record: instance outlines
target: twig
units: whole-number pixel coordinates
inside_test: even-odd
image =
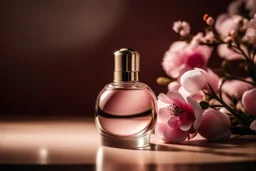
[[[223,105],[223,107],[224,107],[230,112],[238,119],[242,121],[247,125],[248,123],[247,119],[245,118],[246,117],[239,114],[235,112],[237,111],[234,110],[229,106],[221,99],[218,97],[210,85],[209,83],[208,85],[211,91],[213,97]]]

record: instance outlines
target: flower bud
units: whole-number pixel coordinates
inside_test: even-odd
[[[229,118],[228,115],[225,114],[215,110],[210,109],[205,112],[204,112],[201,124],[198,130],[199,134],[208,140],[213,141],[223,141],[229,139],[230,135],[231,137],[231,132],[230,127],[229,127],[231,123]]]
[[[171,91],[176,91],[177,92],[179,90],[180,86],[179,82],[175,81],[173,81],[169,83],[168,86],[168,90]]]
[[[213,17],[212,17],[207,14],[206,13],[203,17],[203,20],[208,24],[206,25],[212,26],[214,22],[214,21]]]
[[[208,19],[209,15],[208,14],[204,14],[203,19],[205,21]]]
[[[212,17],[208,17],[206,21],[206,23],[210,26],[212,26],[214,22],[214,19]]]
[[[236,30],[232,30],[229,32],[229,36],[233,39],[237,36],[237,31]]]
[[[232,43],[232,41],[233,41],[231,36],[227,36],[224,40],[224,42],[230,44],[228,43]]]
[[[156,81],[158,84],[162,85],[166,85],[170,83],[171,81],[172,80],[166,77],[158,77]]]
[[[205,101],[202,101],[199,103],[200,105],[203,110],[207,109],[209,107],[209,103]]]
[[[244,107],[248,113],[254,116],[256,116],[256,103],[255,99],[256,95],[256,88],[253,89],[245,91],[242,97],[242,103]]]
[[[204,88],[206,82],[204,74],[201,71],[197,70],[190,70],[186,72],[181,76],[180,81],[181,85],[184,89],[192,94],[196,93]]]

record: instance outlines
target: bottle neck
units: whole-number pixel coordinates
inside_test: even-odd
[[[139,72],[126,72],[118,71],[114,71],[114,82],[123,81],[139,81]]]

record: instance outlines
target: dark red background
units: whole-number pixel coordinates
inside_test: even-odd
[[[150,86],[157,95],[161,92],[166,92],[167,88],[156,84],[155,81],[158,76],[165,75],[162,70],[161,63],[163,55],[173,41],[178,40],[178,36],[172,30],[172,25],[175,20],[188,20],[192,27],[192,32],[203,30],[204,24],[202,17],[205,13],[215,16],[225,11],[230,0],[199,0],[193,1],[183,0],[150,1],[144,0],[138,1],[126,0],[96,1],[54,0],[50,1],[46,0],[5,0],[0,2],[1,26],[1,51],[0,70],[1,98],[0,105],[1,115],[17,114],[21,115],[48,115],[93,116],[94,105],[97,95],[104,85],[112,81],[113,51],[123,47],[129,47],[137,50],[141,56],[141,67],[140,80]],[[214,59],[210,62],[214,64]]]

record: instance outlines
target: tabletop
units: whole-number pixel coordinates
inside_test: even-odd
[[[92,118],[69,118],[31,119],[27,119],[2,119],[0,122],[0,161],[1,167],[8,170],[13,164],[33,169],[36,167],[45,170],[56,170],[57,167],[63,170],[85,170],[108,171],[120,170],[124,171],[129,170],[155,171],[176,170],[188,171],[203,170],[256,170],[256,135],[233,136],[228,142],[209,142],[198,135],[196,138],[181,144],[168,144],[159,139],[153,134],[151,136],[151,144],[150,148],[142,150],[123,149],[100,146],[100,136],[96,128]]]

